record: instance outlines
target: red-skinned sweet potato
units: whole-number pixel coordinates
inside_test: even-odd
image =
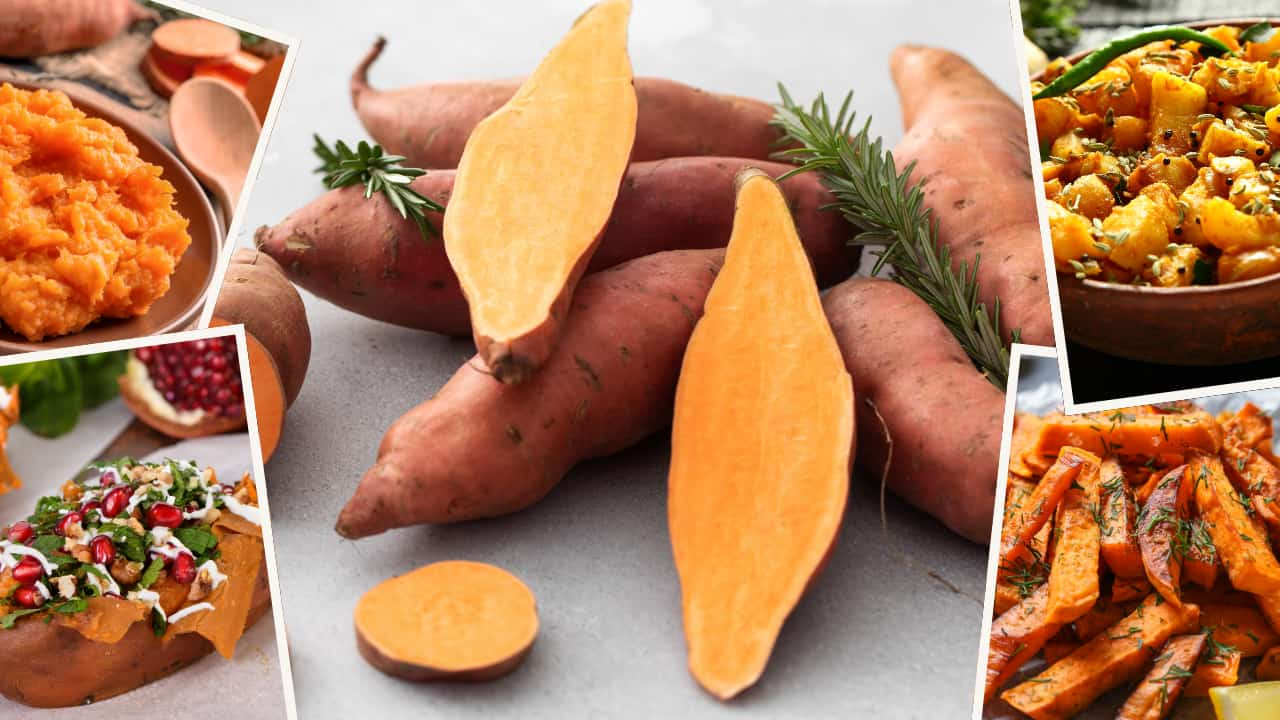
[[[1012,331],[1020,330],[1022,343],[1054,345],[1041,237],[1023,112],[1012,100],[962,57],[941,49],[903,46],[894,51],[890,68],[899,92],[907,134],[893,152],[901,168],[915,161],[914,180],[925,180],[925,203],[938,221],[939,240],[951,248],[953,261],[970,264],[979,257],[980,300],[991,310],[999,298],[1001,327],[1007,339]]]
[[[879,479],[887,471],[888,486],[903,498],[942,520],[948,527],[974,542],[985,543],[990,540],[1005,396],[976,370],[972,363],[925,302],[895,282],[858,277],[842,282],[824,296],[824,306],[856,388],[857,464]]]
[[[390,153],[406,156],[408,165],[423,168],[456,168],[469,134],[479,122],[510,100],[522,83],[522,78],[486,81],[440,82],[383,91],[369,86],[368,71],[386,46],[385,38],[379,38],[354,71],[350,84],[352,103],[369,135]],[[663,78],[635,78],[639,114],[632,161],[641,161],[684,156],[732,156],[768,159],[780,132],[768,125],[774,114],[770,104],[757,100],[708,92]]]
[[[30,58],[97,46],[109,40],[137,21],[156,18],[155,13],[130,0],[6,0],[0,10],[0,57]]]
[[[362,189],[353,187],[328,192],[273,227],[259,228],[254,239],[260,250],[278,261],[291,280],[319,297],[364,316],[394,324],[458,336],[471,335],[468,307],[438,236],[424,240],[414,222],[401,218],[381,194],[366,200]],[[591,273],[645,255],[671,250],[723,247],[728,242],[733,216],[733,177],[745,167],[757,167],[775,177],[789,170],[790,166],[741,158],[679,158],[632,164],[624,180],[608,225],[587,269]],[[814,264],[820,286],[826,287],[849,276],[857,265],[858,251],[846,246],[851,230],[840,214],[820,209],[834,199],[813,174],[802,174],[782,182],[801,237]],[[452,191],[454,171],[433,171],[411,183],[415,190],[446,206]]]
[[[410,524],[452,522],[501,515],[519,510],[539,500],[579,461],[617,452],[665,426],[670,420],[677,377],[685,347],[724,255],[722,250],[668,252],[641,258],[585,278],[578,288],[560,346],[540,372],[521,385],[501,385],[485,375],[474,359],[463,366],[435,397],[410,411],[389,429],[379,450],[377,463],[366,474],[338,518],[336,530],[347,538],[359,538]]]

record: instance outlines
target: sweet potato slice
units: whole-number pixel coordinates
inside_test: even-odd
[[[1048,573],[1047,553],[1049,537],[1054,526],[1047,522],[1018,556],[1007,560],[1003,558],[997,574],[997,581],[995,593],[994,612],[998,616],[1028,597],[1046,581]],[[1015,514],[1022,512],[1035,491],[1035,484],[1011,475],[1007,482],[1004,518],[1006,523]]]
[[[1091,463],[1083,467],[1074,483],[1065,492],[1058,508],[1055,523],[1055,550],[1048,580],[1049,595],[1046,612],[1049,621],[1061,624],[1072,622],[1087,612],[1097,602],[1100,592],[1100,528],[1094,514],[1098,506],[1099,465]]]
[[[1255,669],[1255,677],[1259,680],[1269,681],[1280,680],[1280,645],[1268,651],[1259,662]]]
[[[1035,453],[1039,455],[1052,455],[1065,446],[1077,447],[1098,455],[1113,454],[1128,457],[1155,457],[1165,455],[1181,455],[1193,448],[1216,453],[1222,444],[1220,427],[1211,415],[1202,411],[1181,414],[1139,413],[1118,410],[1109,412],[1068,416],[1060,415],[1046,420],[1042,427]]]
[[[386,674],[413,681],[452,680],[480,681],[494,679],[514,670],[532,647],[539,625],[534,595],[524,583],[506,571],[480,562],[450,561],[434,563],[376,585],[359,600],[354,615],[358,649],[367,662]]]
[[[1186,480],[1187,465],[1180,465],[1162,476],[1139,515],[1137,523],[1137,535],[1146,576],[1154,588],[1166,601],[1176,605],[1181,603],[1180,589],[1182,573],[1182,555],[1175,551],[1175,544],[1189,504],[1191,482]]]
[[[1048,588],[1042,585],[1038,590],[998,617],[991,626],[984,697],[987,701],[1029,660],[1038,653],[1045,644],[1059,632],[1061,625],[1047,621],[1046,612],[1048,597]]]
[[[477,126],[465,145],[443,224],[446,252],[469,304],[472,329],[480,356],[499,381],[519,383],[546,361],[556,344],[576,285],[586,268],[610,216],[630,156],[636,130],[637,104],[626,40],[630,0],[605,0],[585,13],[507,103]]]
[[[1194,482],[1195,500],[1220,559],[1233,586],[1238,589],[1261,595],[1280,593],[1280,564],[1270,549],[1265,532],[1252,514],[1252,505],[1235,490],[1225,475],[1223,465],[1218,456],[1192,452],[1189,463],[1190,479]]]
[[[1101,554],[1106,564],[1117,577],[1124,578],[1144,577],[1144,572],[1141,551],[1134,533],[1136,525],[1136,504],[1120,463],[1115,457],[1109,456],[1103,460],[1099,470],[1099,511]]]
[[[1266,523],[1273,537],[1280,535],[1280,468],[1255,448],[1226,444],[1221,454],[1228,477],[1239,492],[1248,497],[1256,514]]]
[[[1210,688],[1234,686],[1238,682],[1242,656],[1239,650],[1226,646],[1215,646],[1211,639],[1210,648],[1197,666],[1183,693],[1187,697],[1208,697]]]
[[[1161,720],[1169,715],[1193,673],[1206,644],[1206,636],[1202,634],[1174,636],[1166,642],[1151,669],[1130,695],[1116,716],[1117,720]]]
[[[681,587],[690,672],[706,690],[725,701],[760,678],[782,625],[833,546],[846,503],[854,433],[853,385],[822,307],[814,277],[779,187],[764,173],[748,171],[739,176],[739,194],[734,227],[721,272],[715,280],[684,357],[675,403],[669,483],[669,526]]]
[[[1195,584],[1207,590],[1214,588],[1221,573],[1221,565],[1204,521],[1198,518],[1191,521],[1187,527],[1187,544],[1182,560],[1182,572],[1185,582]]]
[[[1096,468],[1100,461],[1097,456],[1073,447],[1062,447],[1058,458],[1041,479],[1031,497],[1026,500],[1022,511],[1011,514],[1002,525],[1001,538],[1001,558],[1014,559],[1053,514],[1063,496],[1087,467]]]
[[[1177,607],[1161,601],[1158,595],[1152,594],[1133,612],[1085,644],[1078,650],[1034,677],[1003,693],[1001,697],[1013,707],[1037,720],[1064,720],[1078,713],[1107,691],[1130,680],[1140,673],[1156,652],[1171,636],[1195,629],[1199,614],[1198,606],[1188,604]]]
[[[1220,644],[1236,648],[1244,658],[1259,657],[1272,647],[1280,643],[1280,634],[1269,625],[1262,612],[1258,608],[1233,605],[1204,605],[1201,611],[1201,625],[1212,630],[1214,639]]]

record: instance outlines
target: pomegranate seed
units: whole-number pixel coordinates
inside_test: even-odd
[[[102,501],[101,514],[107,518],[113,518],[120,514],[127,506],[132,496],[132,491],[126,487],[120,487],[109,491]]]
[[[104,471],[99,479],[99,483],[101,487],[109,487],[115,484],[118,479],[118,475],[114,469],[109,469]]]
[[[80,508],[80,512],[86,516],[91,511],[97,511],[101,512],[102,503],[98,501],[90,501],[83,504]]]
[[[90,542],[89,546],[94,562],[104,565],[109,565],[115,560],[116,552],[113,541],[107,535],[98,535]]]
[[[135,353],[138,360],[145,364],[151,361],[153,356],[153,350],[149,347],[145,347],[143,348],[139,348]]]
[[[238,404],[230,404],[223,411],[226,416],[233,417],[239,417],[243,412],[242,406]]]
[[[191,584],[196,578],[196,568],[193,556],[188,553],[179,553],[172,563],[171,574],[174,580],[182,584]]]
[[[209,360],[210,366],[213,370],[218,371],[225,369],[227,366],[227,360],[224,356],[216,355]]]
[[[24,585],[15,591],[13,597],[16,602],[24,608],[33,609],[43,606],[45,600],[42,594],[32,585]]]
[[[60,536],[65,536],[66,532],[68,526],[83,522],[83,514],[78,511],[72,511],[60,519],[55,526],[54,533]]]
[[[146,517],[148,527],[155,527],[159,526],[171,528],[181,527],[184,518],[181,510],[173,505],[166,503],[155,503],[147,510]]]
[[[10,526],[7,531],[8,538],[11,542],[20,544],[25,543],[34,537],[35,533],[34,527],[28,521],[17,521]]]
[[[28,585],[40,579],[44,576],[44,569],[40,562],[33,557],[29,556],[24,556],[20,562],[13,568],[12,573],[14,580],[23,585]]]

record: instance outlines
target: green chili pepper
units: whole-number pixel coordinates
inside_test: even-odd
[[[1201,53],[1207,57],[1216,57],[1230,52],[1230,48],[1220,41],[1206,34],[1186,27],[1174,26],[1156,26],[1127,37],[1116,39],[1096,50],[1033,96],[1035,100],[1063,95],[1095,75],[1113,60],[1127,52],[1155,41],[1170,39],[1179,43],[1196,42],[1202,44]]]

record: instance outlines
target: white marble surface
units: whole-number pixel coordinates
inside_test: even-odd
[[[267,469],[300,717],[769,717],[949,718],[967,716],[972,698],[987,553],[890,498],[885,529],[879,524],[877,486],[868,478],[856,477],[845,527],[829,567],[786,625],[763,681],[728,707],[700,691],[686,672],[678,594],[665,523],[666,441],[658,437],[616,457],[580,466],[540,505],[509,518],[456,526],[410,528],[354,543],[341,540],[331,529],[337,512],[372,459],[384,429],[398,416],[438,388],[472,351],[468,343],[371,322],[307,296],[315,347],[310,374],[289,419],[281,448]],[[905,42],[943,45],[965,53],[1012,94],[1019,78],[1006,0],[800,0],[782,1],[636,0],[630,48],[637,73],[670,76],[705,88],[774,99],[779,79],[802,100],[822,89],[835,99],[855,88],[857,107],[892,144],[901,136],[900,116],[886,65],[891,48]],[[320,193],[310,149],[312,133],[351,140],[365,137],[347,100],[347,81],[351,68],[379,32],[391,43],[372,80],[383,88],[434,80],[525,74],[585,7],[583,0],[469,1],[203,0],[204,5],[302,39],[297,66],[238,240],[247,245],[253,226],[275,222]],[[522,576],[538,595],[542,635],[524,666],[504,680],[484,685],[411,685],[380,675],[358,658],[350,615],[358,596],[381,579],[448,557],[494,562]]]

